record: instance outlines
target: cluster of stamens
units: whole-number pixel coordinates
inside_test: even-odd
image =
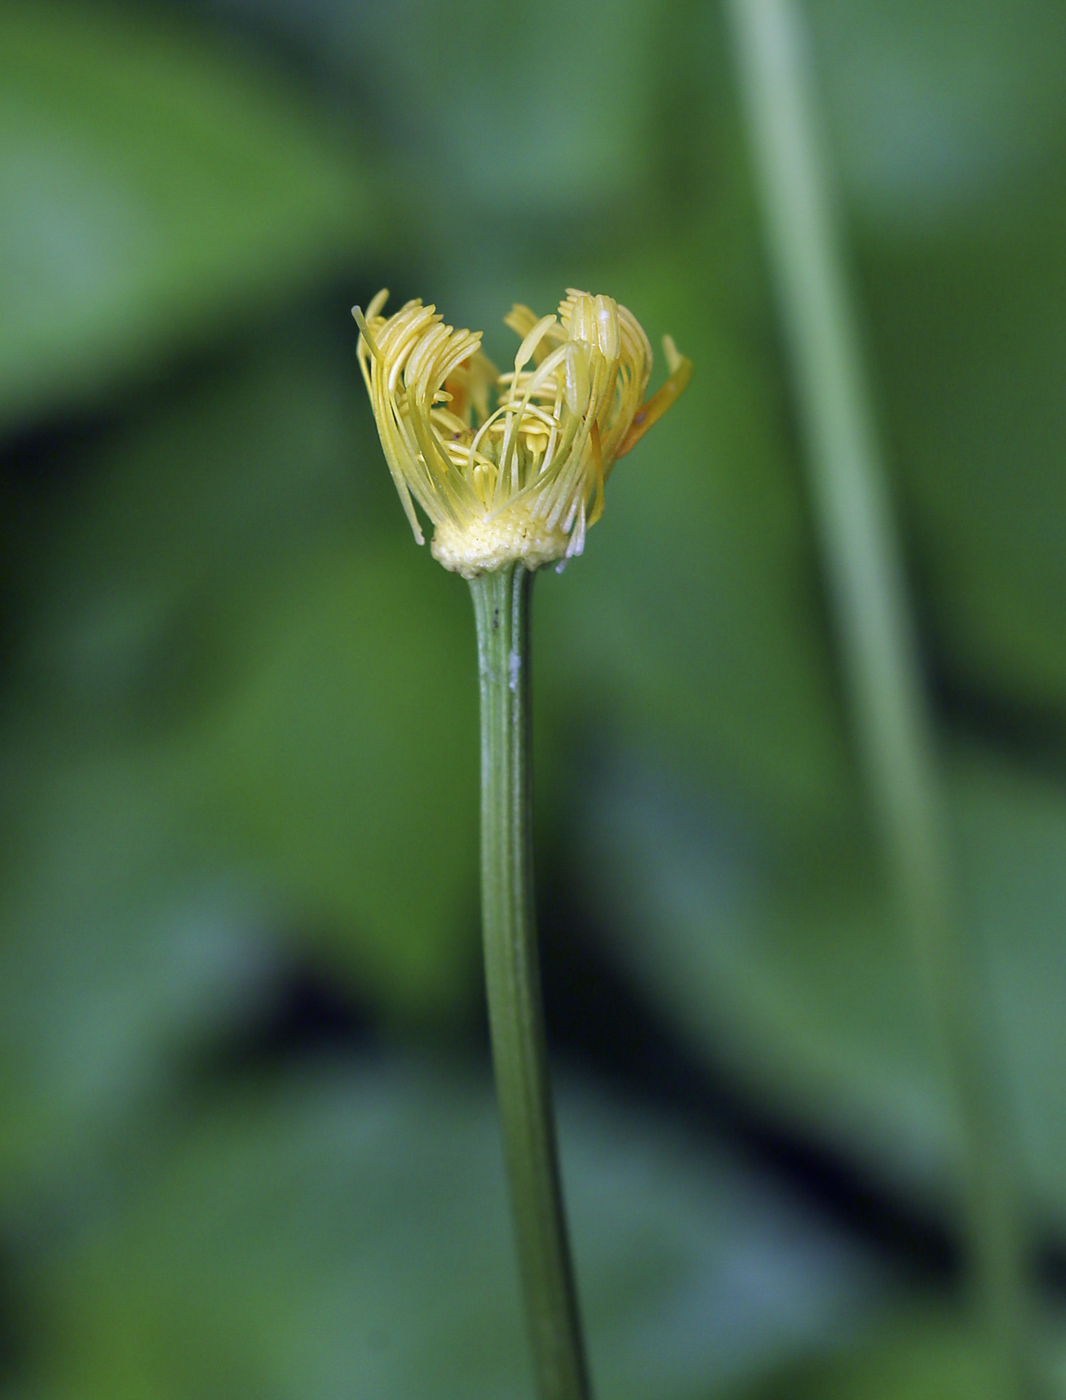
[[[528,307],[515,305],[505,322],[523,338],[511,371],[500,375],[481,351],[481,334],[444,325],[434,308],[412,300],[389,319],[380,314],[388,292],[379,292],[364,314],[353,310],[360,329],[358,354],[388,464],[417,541],[423,541],[415,501],[434,525],[433,554],[443,565],[468,577],[520,560],[530,568],[581,553],[588,527],[603,513],[604,484],[613,465],[682,391],[691,373],[690,362],[678,355],[668,336],[663,344],[672,376],[651,402],[644,399],[654,357],[646,335],[634,316],[611,298],[570,290],[556,313],[538,319]]]

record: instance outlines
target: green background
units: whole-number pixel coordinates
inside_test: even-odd
[[[467,587],[415,547],[389,480],[357,370],[351,307],[386,285],[479,329],[500,363],[514,351],[501,319],[515,299],[550,311],[569,285],[612,294],[696,364],[688,394],[618,468],[583,558],[537,582],[535,606],[538,885],[570,1211],[600,1400],[696,1400],[721,1393],[979,1397],[982,1347],[958,1316],[961,1147],[951,1099],[935,1072],[854,760],[722,11],[693,0],[450,6],[442,0],[210,0],[131,4],[2,0],[0,26],[0,1394],[23,1400],[168,1400],[530,1396],[485,1050],[478,943],[475,643]],[[1056,0],[810,0],[807,11],[945,780],[966,918],[990,1006],[1024,1199],[1051,1304],[1066,1255],[1066,225],[1066,27]]]

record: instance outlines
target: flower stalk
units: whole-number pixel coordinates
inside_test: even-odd
[[[559,1175],[547,1064],[532,890],[532,831],[531,826],[529,612],[533,573],[520,562],[470,579],[478,638],[481,729],[481,874],[485,973],[495,1076],[522,1285],[541,1400],[588,1400],[590,1392]]]
[[[570,289],[555,313],[541,317],[515,303],[505,322],[522,339],[510,370],[500,374],[481,351],[481,333],[447,327],[434,309],[415,298],[388,319],[382,313],[387,291],[353,312],[359,327],[358,357],[389,469],[418,544],[424,541],[416,504],[433,525],[432,553],[444,567],[469,579],[477,622],[481,718],[481,861],[485,966],[492,1049],[522,1284],[541,1400],[588,1400],[590,1391],[559,1177],[547,1064],[532,894],[530,742],[529,610],[533,573],[547,562],[560,567],[583,551],[587,531],[603,513],[605,483],[614,465],[673,404],[691,379],[692,365],[667,335],[663,342],[669,377],[651,398],[645,397],[654,359],[646,334],[632,313],[611,298]]]

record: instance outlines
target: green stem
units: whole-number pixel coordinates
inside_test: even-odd
[[[478,635],[481,718],[481,842],[484,957],[493,1059],[521,1277],[541,1400],[587,1400],[590,1393],[560,1184],[548,1074],[533,904],[530,762],[530,673],[529,610],[533,575],[519,563],[471,580]]]
[[[911,941],[938,1053],[945,1068],[962,1126],[968,1231],[974,1287],[985,1333],[994,1347],[1003,1395],[1017,1397],[1031,1390],[1025,1236],[1018,1201],[1018,1176],[997,1054],[977,973],[978,957],[960,922],[929,704],[924,690],[901,560],[844,268],[832,188],[801,6],[793,0],[730,0],[756,172],[766,218],[769,246],[806,440],[814,514],[840,634],[851,712],[886,855]]]

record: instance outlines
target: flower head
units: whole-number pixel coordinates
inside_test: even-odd
[[[671,377],[651,400],[644,399],[654,359],[648,339],[634,315],[610,298],[570,290],[556,313],[539,318],[525,306],[515,305],[505,321],[522,339],[512,371],[500,374],[480,350],[481,333],[445,326],[433,307],[413,299],[388,319],[381,314],[388,292],[379,292],[364,313],[352,310],[360,329],[358,354],[388,465],[418,542],[424,540],[413,503],[417,502],[435,527],[431,551],[444,566],[469,578],[519,560],[532,569],[582,552],[587,528],[603,513],[604,484],[613,466],[679,395],[691,376],[691,363],[663,338]]]

